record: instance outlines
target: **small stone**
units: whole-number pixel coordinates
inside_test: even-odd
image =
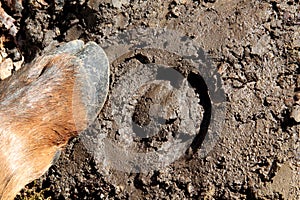
[[[119,14],[114,18],[115,20],[115,24],[117,27],[124,28],[128,25],[129,18],[127,13],[122,14],[121,12],[120,14]]]
[[[270,36],[266,35],[264,35],[256,42],[258,43],[253,44],[253,46],[251,48],[251,53],[257,55],[261,56],[265,54],[268,50],[269,45],[270,41]]]
[[[171,11],[171,12],[175,17],[179,17],[180,13],[181,14],[178,7],[174,7]]]
[[[194,192],[195,190],[194,186],[190,183],[187,185],[187,189],[190,194]]]
[[[11,76],[13,68],[13,63],[12,59],[8,58],[9,59],[5,59],[0,65],[0,80],[4,80],[4,79],[9,77],[10,76]]]
[[[116,8],[120,9],[122,6],[123,5],[128,5],[129,4],[129,0],[111,0],[112,5]]]
[[[300,122],[300,106],[299,105],[295,105],[297,106],[294,106],[290,116],[292,118],[297,122]]]
[[[15,71],[18,71],[22,66],[24,62],[24,57],[22,56],[20,61],[14,62],[13,64],[15,68]]]

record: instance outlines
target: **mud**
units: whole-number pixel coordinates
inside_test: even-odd
[[[226,100],[226,110],[221,134],[210,152],[204,158],[200,152],[203,138],[192,141],[193,146],[168,166],[143,173],[126,172],[115,169],[107,164],[103,166],[84,144],[82,137],[74,138],[63,152],[55,165],[42,177],[26,186],[17,199],[154,199],[300,199],[300,187],[299,104],[297,95],[300,88],[300,5],[298,0],[291,1],[263,0],[259,1],[229,0],[202,1],[198,0],[134,1],[122,0],[105,0],[101,1],[47,1],[45,6],[36,1],[24,2],[22,16],[15,16],[20,32],[16,35],[18,47],[11,41],[4,44],[7,49],[19,49],[27,63],[52,42],[63,42],[79,39],[98,42],[100,45],[118,33],[138,27],[164,28],[175,31],[192,39],[209,55],[213,69],[219,73]],[[108,134],[108,138],[119,144],[127,144],[128,140],[122,140],[122,135],[115,132],[114,121],[111,110],[113,92],[120,92],[114,89],[126,74],[142,64],[157,63],[162,62],[175,67],[187,79],[192,69],[188,63],[182,63],[177,55],[155,50],[132,52],[111,65],[111,80],[109,97],[94,126],[103,128]],[[178,99],[175,94],[168,93],[167,86],[146,89],[136,100],[137,104],[131,111],[133,121],[139,125],[146,125],[150,123],[149,106],[163,102],[175,105]],[[177,106],[169,108],[169,115],[162,131],[149,139],[131,136],[128,148],[142,152],[155,150],[173,137],[172,132],[178,131],[178,122],[185,117],[179,111]],[[189,99],[197,114],[197,121],[205,120],[205,113],[210,101],[205,96],[205,84],[199,84],[193,91]],[[15,61],[19,60],[18,54],[11,53],[10,57]],[[207,132],[197,132],[201,136]],[[89,135],[91,141],[95,134]],[[3,34],[9,35],[4,29]],[[178,117],[173,116],[178,111]]]

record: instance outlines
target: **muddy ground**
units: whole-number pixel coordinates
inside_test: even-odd
[[[82,137],[74,138],[62,153],[59,159],[44,176],[28,185],[16,199],[278,199],[295,200],[300,199],[300,134],[300,112],[297,108],[300,86],[300,0],[281,1],[277,0],[185,0],[145,1],[141,0],[65,1],[52,0],[42,1],[24,1],[21,15],[14,15],[16,12],[5,6],[8,13],[15,16],[17,26],[20,30],[16,36],[17,48],[11,40],[4,45],[14,62],[20,59],[14,49],[19,49],[26,62],[30,61],[53,41],[64,42],[79,39],[86,41],[94,41],[101,44],[121,32],[139,27],[150,28],[165,28],[178,32],[196,42],[210,56],[212,71],[217,71],[222,81],[225,98],[226,111],[222,120],[223,125],[217,141],[207,155],[203,156],[200,152],[202,139],[193,141],[193,147],[168,166],[143,173],[125,172],[116,169],[107,164],[103,168],[82,142]],[[111,81],[109,97],[98,118],[98,124],[106,130],[109,138],[121,144],[120,134],[114,132],[111,110],[113,92],[121,92],[113,89],[127,72],[136,66],[162,61],[167,64],[184,67],[177,69],[188,78],[190,68],[174,55],[154,50],[137,52],[124,56],[111,66]],[[149,122],[147,99],[161,99],[166,102],[177,101],[164,95],[160,87],[148,89],[133,110],[132,119],[141,127]],[[154,150],[164,142],[169,140],[171,132],[178,128],[178,121],[172,119],[162,133],[152,137],[151,141],[134,139],[135,150],[148,151]],[[202,107],[195,107],[198,113],[205,112],[209,103],[202,99],[204,94],[191,94],[191,99],[200,98]],[[200,82],[194,86],[196,92],[204,90]],[[8,37],[8,32],[3,28],[2,33]],[[173,51],[172,46],[168,51]]]

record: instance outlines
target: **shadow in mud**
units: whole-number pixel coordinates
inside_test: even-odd
[[[199,94],[200,100],[200,105],[203,107],[204,111],[203,118],[201,123],[199,132],[194,139],[190,146],[193,154],[197,152],[197,151],[201,146],[208,132],[208,128],[210,124],[211,119],[212,105],[208,92],[208,88],[204,80],[199,74],[191,73],[190,73],[187,78],[190,85],[194,88],[196,93]]]

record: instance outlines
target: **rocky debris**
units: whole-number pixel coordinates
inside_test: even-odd
[[[9,32],[12,36],[16,36],[16,35],[18,31],[18,30],[14,23],[15,21],[15,19],[8,15],[2,7],[1,1],[0,3],[0,21]]]
[[[24,61],[24,57],[21,55],[19,51],[16,47],[12,49],[5,48],[6,44],[10,43],[11,41],[3,36],[0,39],[0,81],[12,75],[12,73],[20,69]]]

